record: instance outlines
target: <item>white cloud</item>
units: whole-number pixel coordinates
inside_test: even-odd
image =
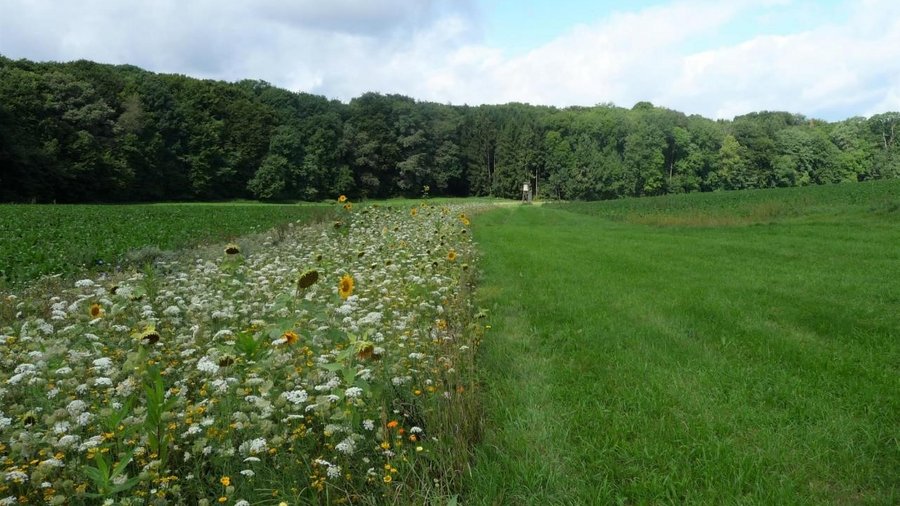
[[[796,34],[781,36],[758,36],[736,45],[687,55],[682,59],[680,73],[669,89],[659,90],[658,100],[717,117],[728,117],[757,110],[787,110],[836,119],[854,113],[859,114],[869,110],[871,104],[886,96],[887,87],[900,80],[900,27],[896,20],[900,19],[900,10],[891,3],[882,3],[883,10],[874,9],[876,2],[869,2],[843,24],[833,24]],[[888,101],[882,105],[895,108],[900,104]]]
[[[482,21],[475,0],[342,0],[264,1],[160,0],[153,2],[90,0],[78,3],[43,0],[0,0],[0,21],[0,54],[42,60],[90,59],[112,63],[131,63],[151,70],[230,80],[263,79],[284,87],[346,100],[367,91],[402,93],[419,99],[472,104],[517,101],[564,106],[613,102],[626,107],[643,100],[686,112],[726,118],[756,110],[786,110],[830,119],[900,109],[900,2],[889,0],[848,0],[844,7],[850,16],[800,30],[734,36],[734,30],[754,21],[767,28],[773,19],[787,19],[816,4],[789,0],[749,1],[679,0],[636,11],[620,11],[600,20],[586,20],[548,43],[516,57],[481,42]]]

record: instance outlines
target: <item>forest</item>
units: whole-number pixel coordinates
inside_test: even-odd
[[[13,60],[0,56],[0,201],[50,203],[172,201],[202,201],[239,199],[319,201],[345,194],[358,199],[421,195],[426,186],[430,195],[516,197],[523,182],[530,181],[540,198],[590,200],[675,193],[812,185],[900,177],[900,112],[828,122],[787,112],[756,112],[725,120],[712,120],[640,102],[629,109],[610,104],[563,108],[518,103],[472,106],[422,102],[406,96],[366,93],[346,103],[311,94],[286,90],[256,79],[232,83],[150,72],[130,65],[108,65],[83,60],[66,63]]]

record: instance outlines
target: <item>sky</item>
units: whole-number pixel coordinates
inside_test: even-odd
[[[186,0],[0,0],[0,55],[40,61],[92,60],[105,63],[132,64],[151,71],[230,81],[260,79],[281,87],[347,101],[368,91],[403,94],[420,100],[470,105],[518,102],[559,106],[607,104],[629,107],[640,101],[718,120],[754,111],[781,110],[830,121],[900,110],[900,3],[896,0],[630,0]]]

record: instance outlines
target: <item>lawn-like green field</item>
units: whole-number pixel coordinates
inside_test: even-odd
[[[487,392],[485,434],[469,477],[469,504],[898,504],[900,498],[900,181],[843,186],[679,196],[609,202],[500,209],[478,216],[474,233],[483,257],[479,304],[491,311],[491,325],[482,348],[481,375]]]
[[[300,220],[306,221],[322,217],[331,210],[329,206],[239,203],[231,204],[79,205],[0,205],[0,286],[23,283],[44,275],[55,274],[73,275],[84,270],[105,270],[123,260],[126,253],[143,248],[159,250],[175,250],[209,242],[227,241],[234,237],[254,232],[261,232],[279,224]]]

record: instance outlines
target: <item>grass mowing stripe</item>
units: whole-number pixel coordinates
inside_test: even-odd
[[[843,222],[833,208],[828,219],[792,216],[790,223],[722,228],[660,228],[617,223],[546,208],[516,208],[481,215],[474,232],[484,254],[482,304],[494,309],[494,327],[483,345],[485,384],[491,386],[485,440],[471,475],[469,501],[475,503],[775,503],[893,503],[900,499],[900,429],[900,360],[897,271],[900,264],[900,228],[892,221],[851,212]]]

